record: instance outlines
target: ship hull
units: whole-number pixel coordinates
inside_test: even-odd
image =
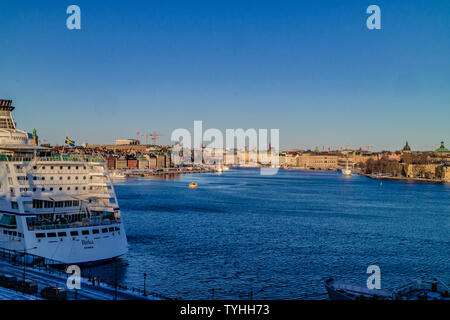
[[[27,231],[23,232],[23,238],[2,234],[0,236],[0,248],[19,253],[25,252],[31,256],[38,257],[46,259],[46,263],[58,265],[90,265],[102,263],[119,257],[127,253],[127,239],[123,227],[99,226],[98,227],[61,229],[57,230],[35,231]],[[82,231],[88,231],[90,235],[82,236]],[[79,236],[70,236],[72,232],[77,232]],[[44,234],[44,238],[37,238]],[[56,233],[56,237],[51,236]]]
[[[100,263],[124,255],[127,251],[127,240],[124,232],[114,232],[102,234],[101,230],[98,236],[92,235],[88,237],[77,237],[57,238],[54,240],[41,240],[45,243],[36,244],[37,250],[30,250],[31,253],[50,260],[54,260],[63,264],[75,264],[80,265]],[[33,247],[32,243],[29,247]]]

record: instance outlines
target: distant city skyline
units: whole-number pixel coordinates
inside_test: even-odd
[[[193,129],[193,120],[202,120],[205,128],[280,129],[280,149],[319,149],[337,146],[373,146],[373,150],[400,150],[407,140],[412,150],[433,150],[443,140],[450,146],[450,58],[450,1],[349,1],[338,3],[331,1],[308,2],[304,1],[174,1],[165,3],[129,1],[78,1],[71,3],[56,1],[36,2],[19,0],[0,2],[0,99],[13,99],[14,115],[18,128],[31,132],[35,127],[42,142],[63,145],[66,135],[80,144],[113,144],[116,139],[136,138],[136,131],[165,133],[158,141],[168,145],[171,132],[178,128]],[[76,3],[81,9],[81,30],[67,30],[66,25],[66,7]],[[375,3],[381,8],[382,30],[368,30],[366,8]]]

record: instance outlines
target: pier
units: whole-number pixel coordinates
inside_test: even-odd
[[[67,274],[64,270],[53,267],[49,265],[39,265],[24,263],[23,258],[23,254],[10,251],[2,250],[0,257],[0,277],[5,276],[11,276],[15,278],[19,281],[25,280],[35,282],[38,287],[37,293],[23,293],[17,288],[11,288],[0,285],[0,300],[43,300],[40,293],[43,289],[50,286],[62,288],[67,292],[67,300],[169,300],[169,298],[146,289],[129,288],[122,286],[117,283],[112,282],[100,281],[98,277],[90,277],[92,278],[81,277],[81,285],[79,290],[74,289],[72,290],[67,289],[67,279],[72,274]]]

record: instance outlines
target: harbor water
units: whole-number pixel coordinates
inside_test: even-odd
[[[146,289],[174,298],[193,299],[327,299],[323,282],[329,276],[363,285],[369,276],[366,272],[369,265],[378,265],[381,270],[381,288],[391,288],[417,278],[437,276],[446,283],[450,283],[450,185],[399,181],[377,180],[359,176],[345,177],[338,172],[313,172],[282,170],[275,176],[261,176],[258,169],[232,169],[221,174],[212,173],[148,178],[124,179],[116,182],[115,187],[128,237],[129,253],[116,261],[83,270],[109,280],[116,278],[120,284],[143,289],[145,272]],[[187,188],[192,181],[200,186],[196,189]]]

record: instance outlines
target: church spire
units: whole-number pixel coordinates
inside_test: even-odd
[[[402,151],[405,152],[411,152],[411,149],[408,143],[408,142],[407,140],[405,145],[406,146],[404,146]]]

